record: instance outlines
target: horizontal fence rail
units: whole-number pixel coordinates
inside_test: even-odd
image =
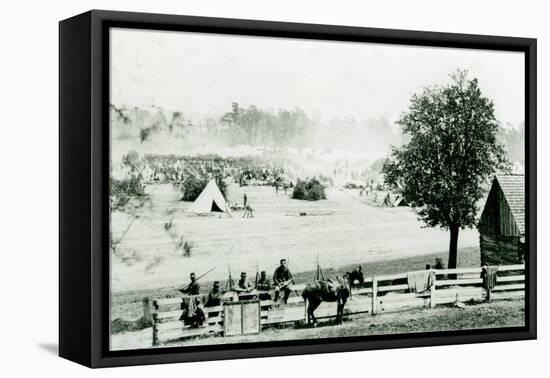
[[[374,315],[389,312],[395,312],[415,308],[432,308],[438,305],[457,304],[461,302],[523,298],[525,294],[525,285],[524,264],[497,266],[496,286],[484,285],[484,280],[481,276],[482,268],[462,268],[421,271],[431,275],[430,283],[424,291],[417,292],[411,289],[408,280],[410,274],[420,272],[412,272],[366,277],[361,287],[352,288],[350,298],[346,304],[344,316],[348,318],[363,314]],[[185,304],[197,297],[204,303],[206,295],[169,298],[144,299],[144,316],[152,321],[153,336],[152,341],[153,345],[158,345],[164,341],[211,335],[224,335],[224,305],[210,307],[199,306],[205,315],[205,321],[199,326],[187,324],[181,319]],[[307,322],[307,302],[298,294],[305,289],[307,284],[291,285],[292,295],[285,304],[274,300],[276,291],[253,291],[239,294],[239,299],[266,298],[259,301],[259,326],[262,328],[296,322]],[[314,311],[317,319],[332,318],[336,316],[336,303],[324,302]],[[232,296],[224,298],[226,303],[234,303]]]

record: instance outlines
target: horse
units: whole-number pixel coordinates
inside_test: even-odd
[[[344,307],[348,298],[349,298],[351,290],[349,283],[349,277],[345,274],[342,280],[337,278],[337,282],[333,282],[329,280],[317,280],[312,283],[307,284],[302,293],[302,297],[307,301],[307,322],[309,325],[312,320],[314,328],[317,324],[317,320],[314,315],[314,312],[323,301],[328,302],[337,302],[337,313],[336,320],[337,324],[342,324]]]
[[[348,278],[348,282],[349,280],[350,287],[361,287],[365,284],[364,275],[362,269],[360,265],[356,267],[350,272],[347,272],[346,275]]]

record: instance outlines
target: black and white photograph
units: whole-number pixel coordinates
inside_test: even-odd
[[[550,97],[548,8],[543,1],[443,1],[281,0],[91,0],[47,2],[25,0],[3,4],[1,86],[3,103],[0,157],[2,211],[1,268],[2,377],[39,377],[50,371],[58,378],[179,378],[278,378],[284,377],[331,378],[354,376],[384,378],[538,377],[548,364],[550,328],[544,325],[550,311],[547,259],[550,201],[547,196],[550,130],[546,102]]]
[[[525,56],[523,52],[156,30],[109,28],[110,249],[109,253],[110,319],[110,351],[178,347],[525,327],[526,200],[525,195]]]

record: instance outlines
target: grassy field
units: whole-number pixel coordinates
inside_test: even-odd
[[[440,307],[433,309],[419,309],[373,316],[365,315],[357,316],[341,325],[335,325],[330,321],[326,321],[315,328],[300,326],[293,328],[263,330],[260,335],[246,336],[220,337],[206,337],[183,341],[176,341],[162,345],[162,347],[193,345],[237,343],[272,341],[339,337],[363,335],[379,335],[442,331],[479,329],[503,327],[519,327],[525,325],[525,304],[523,300],[512,300],[487,303],[478,303],[467,305],[463,308],[449,307]],[[151,327],[137,332],[112,335],[112,349],[145,348],[151,348]]]
[[[112,235],[117,244],[116,252],[112,254],[111,286],[113,294],[181,286],[186,283],[190,272],[194,271],[199,274],[215,267],[214,271],[208,275],[207,280],[226,280],[229,267],[235,277],[243,270],[253,277],[257,269],[273,272],[280,258],[287,258],[293,273],[309,272],[315,269],[317,258],[322,267],[337,269],[355,264],[366,264],[366,269],[382,261],[395,261],[423,256],[421,267],[448,248],[449,236],[445,230],[424,227],[410,208],[377,208],[364,203],[352,192],[329,188],[326,200],[311,202],[291,199],[281,192],[277,195],[272,187],[255,186],[243,187],[234,184],[229,187],[229,203],[241,203],[244,192],[255,210],[254,218],[242,219],[242,212],[235,212],[232,218],[220,217],[216,214],[200,216],[184,212],[190,203],[179,201],[181,196],[171,184],[155,184],[145,188],[148,195],[143,205],[112,214]],[[479,242],[477,230],[464,230],[459,236],[459,249],[477,248]],[[190,257],[184,257],[176,247],[175,240],[165,229],[164,225],[171,221],[173,225],[171,233],[193,245]],[[462,266],[480,264],[475,259]]]

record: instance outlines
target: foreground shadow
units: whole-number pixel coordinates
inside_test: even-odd
[[[51,354],[58,355],[58,344],[56,343],[42,343],[38,344],[38,347],[47,352]]]

